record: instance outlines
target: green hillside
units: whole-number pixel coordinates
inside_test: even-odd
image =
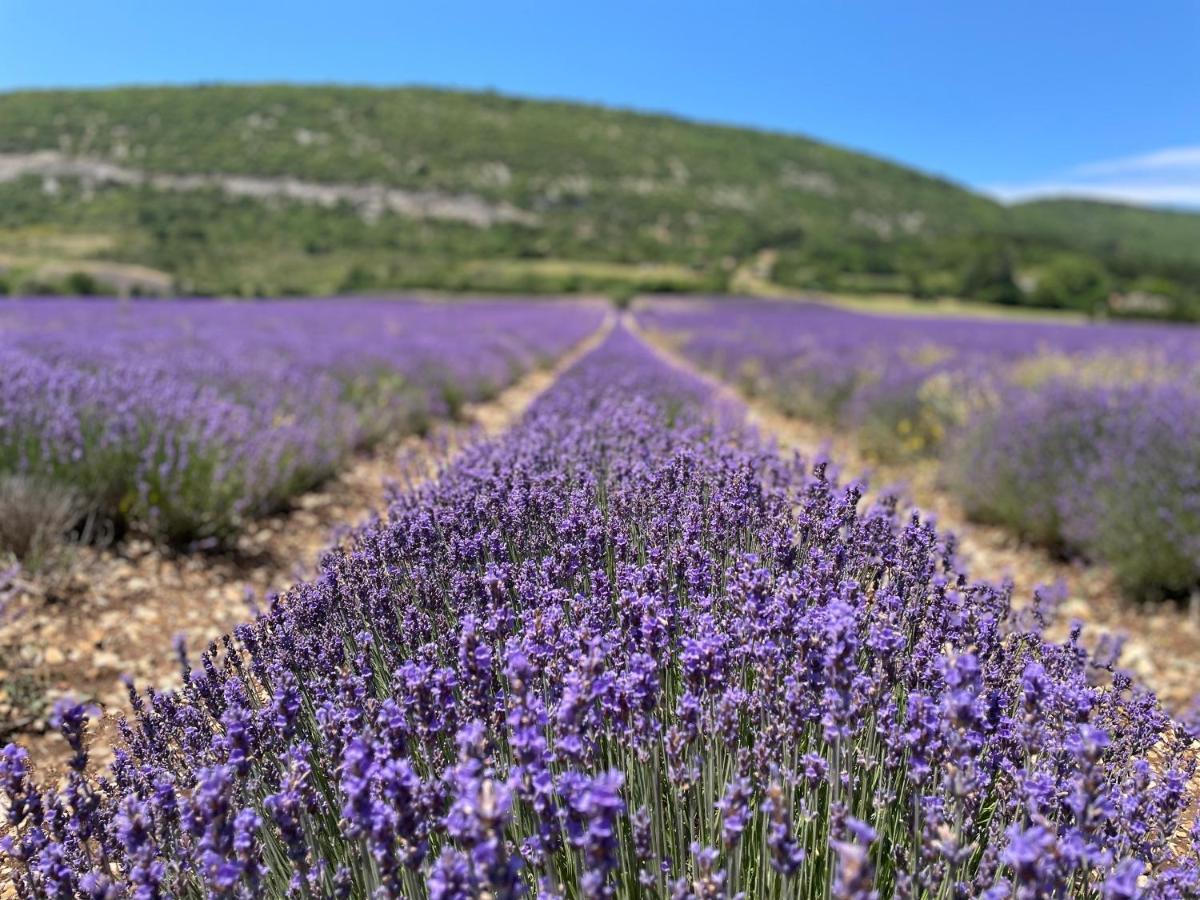
[[[1070,241],[1121,266],[1125,259],[1131,267],[1149,264],[1167,268],[1178,266],[1181,277],[1194,276],[1200,257],[1200,213],[1143,208],[1082,200],[1059,199],[1026,202],[1013,208],[1011,213],[1019,229],[1033,238]]]
[[[1014,302],[1058,302],[1013,285],[1060,266],[1096,269],[1106,289],[1153,276],[1183,298],[1200,285],[1200,217],[1092,206],[1080,228],[1077,204],[1041,203],[1011,210],[949,182],[874,158],[796,137],[587,106],[426,89],[247,86],[16,93],[0,95],[0,263],[9,289],[120,287],[210,293],[321,293],[420,286],[488,290],[640,289],[719,290],[748,265],[784,287],[971,295]]]

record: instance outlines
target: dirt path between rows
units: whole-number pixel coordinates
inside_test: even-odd
[[[167,554],[145,541],[129,541],[114,549],[79,548],[69,573],[19,584],[18,617],[0,625],[0,725],[0,744],[11,738],[26,746],[36,764],[55,766],[66,758],[65,742],[47,730],[46,720],[55,699],[65,694],[95,702],[106,712],[95,732],[94,757],[103,764],[110,756],[117,716],[129,709],[122,677],[131,676],[138,685],[167,689],[179,686],[175,638],[182,635],[192,656],[250,617],[271,592],[280,591],[314,573],[322,553],[348,535],[352,528],[385,511],[389,494],[432,476],[466,442],[505,431],[574,362],[599,344],[615,324],[611,315],[599,329],[551,366],[532,371],[489,402],[466,407],[461,424],[445,425],[428,437],[409,437],[387,452],[362,456],[320,490],[301,496],[290,512],[260,521],[240,539],[236,553],[224,555]]]
[[[697,367],[656,336],[640,329],[632,315],[624,316],[625,324],[670,364],[711,384],[719,396],[741,403],[747,410],[748,422],[783,448],[809,457],[825,452],[846,477],[869,476],[872,486],[901,486],[902,496],[958,538],[958,557],[972,577],[994,581],[1012,578],[1017,603],[1025,603],[1039,585],[1063,585],[1067,594],[1060,608],[1062,625],[1054,636],[1063,636],[1072,619],[1084,622],[1087,643],[1092,644],[1102,632],[1126,638],[1120,664],[1135,673],[1175,713],[1186,710],[1200,693],[1200,624],[1177,604],[1140,604],[1123,599],[1112,575],[1105,567],[1058,560],[1039,548],[1023,542],[1005,529],[971,522],[954,498],[938,487],[936,460],[888,467],[867,462],[851,435],[841,434],[783,415],[763,403],[745,399],[731,386]]]

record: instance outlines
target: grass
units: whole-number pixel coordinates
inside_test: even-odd
[[[149,266],[107,258],[117,250],[118,242],[114,235],[87,231],[75,231],[52,225],[42,224],[0,229],[0,275],[14,293],[125,293],[130,292],[169,293],[174,283],[171,274]]]
[[[822,302],[860,312],[879,314],[940,317],[946,316],[1035,321],[1048,321],[1072,324],[1085,324],[1090,318],[1078,311],[1021,307],[964,300],[956,297],[942,297],[926,300],[917,299],[907,295],[890,293],[866,294],[822,293],[815,296]]]
[[[595,290],[607,287],[623,287],[643,291],[693,292],[703,290],[706,285],[704,274],[678,264],[642,263],[637,264],[565,259],[471,260],[461,268],[469,283],[493,286],[499,290],[546,286],[553,290]]]
[[[738,268],[729,281],[732,292],[756,297],[803,302],[815,301],[859,312],[888,315],[943,317],[948,316],[1071,323],[1086,323],[1090,318],[1079,311],[1015,306],[969,300],[958,297],[942,297],[919,299],[903,293],[885,292],[832,292],[820,290],[802,291],[772,281],[752,264]],[[758,266],[769,269],[774,261],[768,256]]]

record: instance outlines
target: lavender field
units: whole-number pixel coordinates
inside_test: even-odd
[[[1200,115],[1200,3],[699,3],[436,4],[276,2],[193,4],[0,3],[0,768],[0,900],[1200,900]]]
[[[621,327],[565,373],[507,434],[469,446],[435,480],[396,495],[386,517],[325,558],[319,577],[299,584],[196,660],[180,650],[181,689],[135,693],[114,762],[99,778],[88,760],[88,704],[62,699],[52,719],[72,749],[61,785],[37,777],[20,746],[5,748],[0,767],[8,824],[3,849],[23,897],[403,897],[456,898],[981,897],[1186,898],[1200,893],[1200,828],[1195,819],[1196,732],[1174,719],[1108,655],[1046,637],[1051,605],[968,579],[937,529],[886,499],[866,505],[861,484],[834,482],[824,466],[786,458],[742,423],[742,410]]]
[[[1186,596],[1200,589],[1200,333],[1188,328],[1146,325],[1107,325],[864,315],[815,303],[654,301],[639,312],[638,322],[702,365],[791,415],[853,433],[867,454],[888,463],[929,455],[941,460],[943,482],[975,519],[1000,523],[1053,550],[1110,564],[1131,594],[1141,597]]]
[[[233,304],[201,300],[156,301],[38,300],[0,302],[0,481],[10,484],[0,495],[26,507],[65,509],[65,526],[90,517],[119,532],[132,529],[176,545],[227,540],[254,518],[277,509],[330,476],[356,451],[404,434],[424,431],[435,420],[455,417],[466,403],[485,399],[526,372],[564,353],[598,327],[604,312],[587,304],[498,301],[451,305],[410,301],[278,301]]]

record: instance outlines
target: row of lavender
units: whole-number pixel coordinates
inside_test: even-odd
[[[1200,331],[1165,326],[1087,325],[863,315],[820,305],[750,301],[664,301],[647,305],[638,316],[642,325],[676,343],[685,354],[794,415],[853,429],[868,452],[885,459],[924,454],[940,454],[944,480],[976,518],[1004,524],[1055,549],[1107,561],[1134,595],[1184,594],[1200,588]]]
[[[129,524],[175,543],[231,536],[246,519],[272,510],[330,475],[352,451],[385,437],[420,430],[435,418],[454,415],[466,401],[483,399],[530,368],[560,354],[598,327],[602,312],[593,307],[532,302],[425,303],[376,301],[225,303],[205,301],[32,301],[0,303],[0,473],[66,488],[88,508],[121,527]]]
[[[621,329],[563,378],[507,437],[471,448],[435,481],[398,498],[388,518],[327,559],[320,579],[297,587],[193,666],[184,657],[181,693],[133,695],[136,717],[123,728],[125,745],[102,781],[89,778],[82,734],[87,711],[62,703],[55,718],[77,752],[65,787],[38,790],[17,747],[0,756],[10,833],[6,848],[27,897],[234,897],[579,898],[986,897],[1185,898],[1200,892],[1200,825],[1193,824],[1196,757],[1186,732],[1109,661],[1043,638],[1040,606],[1014,615],[1008,595],[959,576],[941,536],[888,502],[860,510],[862,491],[780,458],[737,426],[736,410],[715,410],[705,388],[666,365]]]

